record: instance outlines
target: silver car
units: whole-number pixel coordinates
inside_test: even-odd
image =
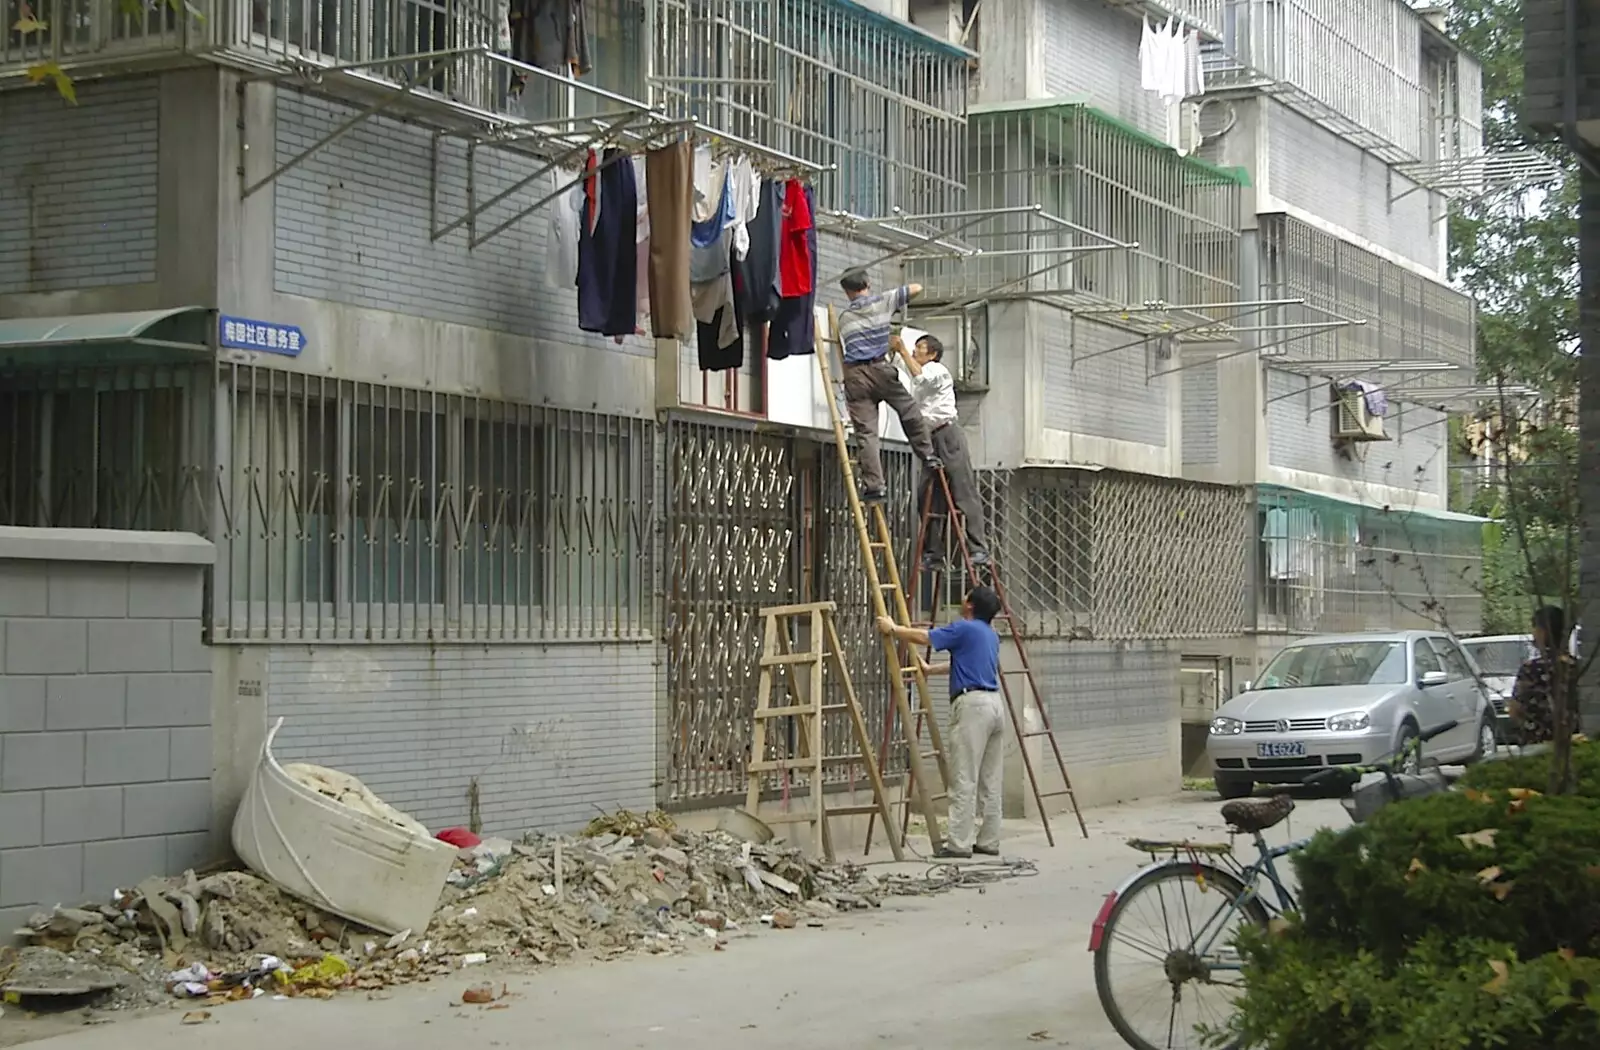
[[[1510,740],[1510,721],[1507,712],[1507,704],[1511,698],[1517,674],[1524,662],[1538,655],[1531,635],[1500,635],[1462,639],[1461,646],[1481,672],[1482,681],[1490,692],[1490,699],[1496,713],[1502,741]]]
[[[1427,744],[1428,757],[1448,762],[1470,761],[1493,753],[1496,746],[1496,714],[1469,660],[1448,636],[1424,630],[1389,633],[1316,637],[1285,647],[1265,668],[1258,679],[1220,707],[1211,723],[1207,747],[1218,791],[1225,799],[1247,795],[1257,783],[1293,783],[1326,766],[1367,764],[1389,754],[1422,730],[1454,719],[1456,727]]]

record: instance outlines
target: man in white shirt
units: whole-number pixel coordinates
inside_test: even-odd
[[[935,455],[942,464],[955,505],[964,520],[967,549],[975,566],[987,565],[990,559],[985,535],[982,505],[965,435],[958,420],[953,377],[941,361],[944,350],[941,342],[933,335],[923,335],[917,340],[914,353],[908,353],[897,336],[893,345],[911,377],[913,395],[929,430]],[[928,572],[943,566],[945,545],[944,518],[936,516],[929,519],[921,567]],[[943,494],[933,470],[924,470],[917,502],[918,515],[927,504],[931,490],[936,515],[943,507]]]

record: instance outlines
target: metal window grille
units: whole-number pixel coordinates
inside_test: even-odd
[[[962,208],[965,195],[965,119],[969,61],[964,53],[853,5],[830,0],[643,0],[653,43],[649,59],[652,100],[675,116],[698,117],[714,126],[833,169],[817,176],[820,206],[869,216],[886,215],[897,207],[911,214],[944,213]]]
[[[219,457],[215,537],[222,548],[213,588],[213,638],[234,640],[365,641],[512,641],[642,637],[649,631],[655,503],[654,422],[226,364],[219,373]]]
[[[1267,299],[1303,298],[1309,307],[1285,307],[1272,312],[1284,323],[1325,322],[1329,316],[1367,320],[1365,325],[1332,328],[1294,341],[1291,356],[1298,361],[1414,361],[1454,363],[1459,369],[1441,374],[1437,381],[1449,385],[1475,373],[1475,309],[1471,298],[1281,213],[1260,216],[1262,298]],[[1426,387],[1421,381],[1411,381],[1408,387]]]
[[[855,690],[872,733],[880,731],[889,708],[888,680],[860,561],[859,545],[831,448],[761,431],[736,421],[675,417],[667,423],[664,537],[664,628],[670,720],[666,795],[676,803],[728,798],[744,792],[762,643],[761,607],[822,599],[837,601],[836,623]],[[824,719],[823,733],[829,783],[847,785],[858,772],[854,739],[844,712],[829,712]],[[889,509],[896,535],[907,536],[913,525],[910,491],[912,466],[907,452],[885,449],[885,463],[892,489],[908,495]],[[775,703],[782,706],[789,695],[785,676],[774,675]],[[830,681],[826,703],[843,703],[840,685]],[[774,773],[766,787],[781,794],[782,778]],[[903,768],[901,757],[892,755],[889,772]],[[802,648],[809,640],[792,638]]]
[[[1401,0],[1227,0],[1221,37],[1206,47],[1207,89],[1250,87],[1265,90],[1312,120],[1394,164],[1417,160],[1422,154],[1424,99],[1420,16]]]
[[[1479,630],[1482,612],[1482,532],[1479,523],[1442,520],[1421,513],[1365,507],[1294,491],[1265,488],[1258,491],[1256,510],[1255,618],[1258,629],[1305,633],[1353,632],[1402,628],[1445,628],[1463,634]]]
[[[1225,636],[1241,633],[1247,621],[1248,502],[1244,489],[1106,471],[1092,472],[1043,468],[980,472],[996,548],[1014,607],[1028,634],[1043,637],[1114,639]]]
[[[1044,295],[1065,306],[1135,306],[1158,300],[1173,304],[1233,302],[1238,296],[1242,173],[1177,155],[1175,151],[1085,104],[986,110],[971,115],[969,131],[970,198],[976,207],[1007,210],[1036,205],[1068,226],[1013,211],[983,221],[961,237],[984,254],[953,260],[907,258],[908,274],[938,298],[957,299],[999,289],[991,298]],[[1139,245],[1132,249],[1094,250],[1107,239]]]
[[[14,526],[206,532],[209,519],[212,372],[209,366],[165,366],[143,365],[0,374],[0,523]]]
[[[216,641],[514,641],[643,637],[651,628],[655,498],[653,422],[225,364],[216,369],[149,366],[55,371],[6,376],[0,386],[0,520],[9,524],[194,531],[218,544],[208,619]]]

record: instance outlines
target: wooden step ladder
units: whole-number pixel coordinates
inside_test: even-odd
[[[829,820],[832,816],[869,815],[889,820],[890,806],[873,743],[852,684],[833,617],[835,602],[814,603],[761,608],[764,625],[748,773],[746,811],[769,825],[809,823],[814,852],[832,862],[835,855]],[[875,800],[872,805],[827,807],[824,796],[824,770],[827,765],[844,762],[863,765]],[[760,804],[765,773],[780,772],[786,781],[796,772],[807,777],[806,810],[798,812],[761,813]],[[823,737],[824,715],[841,709],[848,712],[857,749],[854,755],[826,756]],[[793,753],[768,757],[768,741],[788,739],[788,734],[768,735],[767,726],[775,719],[791,719],[797,723]],[[781,669],[788,687],[786,705],[773,707],[774,673]],[[844,697],[843,703],[825,704],[825,675],[831,673]],[[810,646],[799,650],[790,636],[790,627],[804,625]],[[889,836],[894,859],[903,860],[903,831],[901,837]]]
[[[843,390],[835,384],[830,355],[837,344],[837,313],[829,307],[826,326],[815,325],[814,345],[830,414],[842,479],[858,538],[875,617],[889,616],[902,626],[911,623],[912,611],[904,590],[894,552],[893,538],[882,504],[873,503],[868,511],[860,496],[840,405]],[[893,709],[888,718],[890,728],[896,715],[905,731],[908,770],[906,799],[907,813],[912,802],[925,819],[932,850],[939,850],[944,842],[934,803],[949,796],[941,786],[932,789],[922,760],[933,757],[942,786],[952,781],[924,666],[908,646],[887,635],[880,635],[889,679]],[[932,750],[922,752],[919,732],[913,739],[912,726],[926,723]],[[880,768],[888,762],[891,729],[887,727],[879,754]],[[875,817],[868,824],[866,851],[870,851]],[[896,835],[886,822],[885,829],[893,848]],[[909,695],[914,688],[917,699],[915,712]]]
[[[925,495],[917,537],[911,553],[911,571],[921,574],[930,521],[943,518],[946,551],[940,551],[939,567],[930,572],[929,588],[935,608],[943,592],[950,549],[957,551],[964,572],[961,595],[978,585],[990,585],[1000,600],[1000,611],[991,623],[1004,642],[1009,637],[1017,665],[1007,670],[1002,657],[1001,689],[1014,730],[1028,783],[1050,846],[1056,845],[1045,800],[1067,796],[1083,837],[1089,837],[1056,736],[1051,725],[1048,707],[1029,657],[1020,622],[1014,617],[992,550],[987,565],[975,565],[967,539],[964,517],[952,496],[946,471],[939,469]],[[1029,748],[1029,741],[1042,738],[1048,741],[1049,755],[1061,779],[1062,788],[1042,792]],[[1040,728],[1028,729],[1025,714],[1030,699]],[[926,630],[934,626],[931,609],[926,617],[913,624]],[[919,713],[912,740],[921,739],[922,720]],[[902,836],[908,814],[902,817]],[[1025,686],[1015,682],[1018,677],[1025,679]]]

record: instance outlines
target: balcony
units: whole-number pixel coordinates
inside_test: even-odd
[[[926,304],[964,304],[1011,299],[1035,299],[1133,331],[1171,331],[1174,326],[1222,319],[1218,311],[1238,301],[1241,190],[1249,182],[1243,172],[1180,156],[1172,148],[1082,103],[1061,99],[974,107],[969,123],[969,211],[948,221],[956,235],[907,251],[907,276],[928,288]]]
[[[1226,0],[1221,38],[1204,46],[1207,91],[1254,89],[1277,98],[1310,119],[1392,164],[1423,160],[1425,97],[1421,17],[1400,0],[1343,0],[1338,4],[1315,0]]]
[[[267,77],[293,80],[329,96],[377,106],[446,131],[486,136],[499,143],[555,157],[610,130],[623,141],[660,128],[698,128],[733,145],[758,148],[816,179],[822,206],[861,214],[958,208],[965,192],[965,113],[970,51],[845,0],[589,0],[592,72],[578,79],[531,66],[507,41],[503,0],[4,0],[10,32],[0,38],[0,86],[27,84],[42,71],[80,78],[138,72],[208,61]],[[615,128],[632,113],[631,126]]]
[[[1337,376],[1376,371],[1401,377],[1391,390],[1391,397],[1433,403],[1439,400],[1428,391],[1459,387],[1475,380],[1476,312],[1472,298],[1290,217],[1280,214],[1260,216],[1260,268],[1263,300],[1301,300],[1303,304],[1275,307],[1275,321],[1282,329],[1308,332],[1262,357],[1272,367],[1312,376]],[[1342,317],[1357,322],[1322,328],[1328,317]]]

